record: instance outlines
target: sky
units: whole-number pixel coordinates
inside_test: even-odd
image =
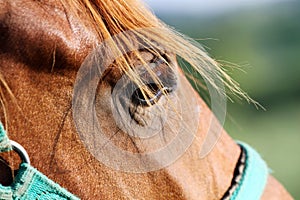
[[[206,14],[222,12],[229,10],[236,9],[243,7],[247,7],[254,6],[261,4],[272,3],[287,1],[297,1],[295,0],[143,0],[154,12],[159,13],[175,13],[182,12],[180,13],[202,14],[200,13]]]

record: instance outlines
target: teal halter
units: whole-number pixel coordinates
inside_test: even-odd
[[[26,155],[22,157],[22,153],[18,152],[18,147],[15,147],[17,152],[21,157],[23,161],[20,165],[18,172],[11,186],[4,186],[0,185],[0,200],[28,200],[30,199],[47,200],[53,199],[58,200],[77,200],[78,198],[48,178],[36,169],[26,162]],[[232,182],[237,184],[232,185],[227,192],[228,195],[225,194],[222,200],[259,200],[264,190],[267,181],[268,173],[268,167],[256,151],[246,144],[239,142],[242,152],[235,171],[237,171],[241,168],[243,169],[238,176],[234,177]],[[6,134],[1,123],[0,124],[0,153],[13,150],[11,143]],[[235,179],[239,176],[238,180]]]
[[[227,191],[221,200],[259,200],[261,197],[266,186],[269,173],[268,167],[257,152],[247,144],[241,142],[237,142],[241,148],[241,154],[237,164],[234,172],[234,176],[231,186]]]
[[[12,145],[11,141],[9,140],[1,123],[0,124],[0,153],[10,151],[14,149],[20,156],[22,160],[16,176],[11,186],[2,186],[0,183],[0,200],[29,200],[33,199],[44,200],[66,200],[64,199],[73,200],[78,200],[78,198],[48,178],[36,169],[31,166],[28,162],[28,158],[27,157],[18,146]]]

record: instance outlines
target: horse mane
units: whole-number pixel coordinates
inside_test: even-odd
[[[195,41],[177,32],[157,18],[141,1],[137,0],[61,0],[62,4],[71,9],[84,23],[88,27],[96,31],[101,42],[125,31],[129,31],[139,38],[137,42],[157,56],[162,57],[160,52],[157,49],[157,42],[165,49],[169,49],[180,58],[189,63],[190,67],[184,71],[189,78],[194,82],[197,89],[204,86],[199,80],[199,75],[220,92],[225,94],[225,91],[220,89],[217,82],[221,83],[235,95],[255,103],[246,93],[242,91],[237,83],[223,70],[223,66],[208,56],[207,52]],[[130,66],[130,58],[126,57],[117,62],[117,65],[139,86],[143,84],[138,75]],[[138,57],[156,81],[160,82],[155,75],[141,57],[138,52],[135,52],[136,57]],[[114,44],[115,51],[122,51],[121,45]],[[121,43],[126,43],[126,45],[132,45],[125,37]]]
[[[241,90],[238,84],[224,71],[222,66],[210,57],[204,49],[195,41],[179,33],[158,19],[143,3],[138,0],[60,0],[66,10],[70,11],[82,21],[86,28],[95,32],[99,41],[107,40],[115,35],[128,31],[135,36],[136,42],[141,46],[147,49],[160,58],[165,59],[157,48],[157,44],[170,51],[172,55],[166,55],[171,56],[174,54],[188,63],[191,67],[184,71],[189,79],[191,78],[197,88],[202,88],[203,84],[199,80],[199,75],[220,92],[225,94],[225,91],[220,89],[217,82],[223,83],[227,89],[239,97],[244,98],[249,101],[254,102],[246,93]],[[132,57],[124,55],[124,57],[117,60],[116,65],[134,81],[139,86],[143,85],[143,82],[136,71],[132,68],[130,64]],[[5,109],[6,105],[5,94],[9,94],[12,100],[16,103],[15,99],[7,84],[0,74],[0,104],[7,129],[7,115]],[[128,46],[133,44],[128,38],[122,36],[121,40],[110,46],[117,52],[123,51],[119,44],[124,44]],[[158,78],[141,56],[137,50],[133,53],[143,64],[155,81],[160,82]]]

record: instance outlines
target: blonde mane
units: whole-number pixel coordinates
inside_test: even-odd
[[[84,23],[86,27],[91,28],[96,31],[100,41],[103,41],[123,32],[128,31],[134,35],[139,45],[148,50],[156,56],[163,59],[160,52],[157,48],[157,44],[174,54],[188,63],[192,67],[185,71],[186,75],[191,79],[191,77],[197,87],[204,87],[199,81],[196,74],[200,75],[205,80],[221,93],[225,94],[225,91],[221,90],[216,82],[221,82],[230,92],[239,97],[244,98],[248,101],[252,101],[245,92],[242,91],[237,83],[223,70],[221,65],[211,58],[199,44],[193,40],[179,33],[158,19],[150,10],[146,8],[144,4],[137,0],[61,0],[64,5],[72,10]],[[125,56],[117,61],[117,66],[125,73],[139,86],[143,84],[137,73],[130,65],[130,58]],[[125,36],[119,41],[115,42],[112,46],[115,52],[123,52],[124,48],[131,48],[132,42]],[[146,62],[145,63],[137,50],[134,55],[139,58],[155,81],[159,81]],[[126,47],[123,46],[119,44],[126,44]]]
[[[97,41],[103,41],[109,39],[118,34],[128,31],[133,37],[128,38],[126,34],[113,41],[110,47],[116,55],[125,55],[116,61],[115,66],[122,70],[138,86],[144,85],[136,70],[131,65],[131,61],[132,57],[130,57],[124,53],[124,49],[135,49],[134,45],[138,45],[141,48],[146,49],[159,58],[168,63],[162,55],[161,49],[157,47],[161,46],[163,50],[167,50],[166,56],[176,56],[189,63],[190,67],[184,71],[189,79],[193,81],[195,86],[199,88],[203,88],[203,84],[199,80],[199,75],[209,83],[214,88],[225,95],[225,90],[219,88],[218,82],[224,84],[226,89],[235,95],[249,101],[254,102],[246,93],[241,90],[239,86],[223,69],[221,65],[211,58],[197,42],[179,33],[158,19],[143,3],[137,0],[61,0],[62,5],[69,10],[82,21],[86,28],[95,32],[97,36]],[[3,117],[7,128],[8,117],[5,111],[6,103],[3,93],[5,90],[16,104],[14,97],[2,76],[0,76],[0,81],[1,85],[0,89],[0,102],[2,109]],[[161,83],[159,79],[144,60],[138,51],[133,51],[135,57],[139,59],[151,76],[156,82]],[[168,65],[171,68],[175,66]],[[142,91],[145,92],[149,93],[149,91]]]

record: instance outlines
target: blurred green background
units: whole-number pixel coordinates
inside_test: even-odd
[[[239,65],[242,70],[232,70],[228,67],[228,72],[239,82],[243,90],[262,105],[267,110],[258,109],[244,101],[228,102],[228,113],[225,128],[233,138],[247,142],[259,151],[273,171],[273,175],[285,186],[295,199],[300,199],[300,83],[300,1],[295,1],[274,3],[229,10],[225,12],[210,15],[182,13],[156,13],[161,19],[181,32],[195,39],[200,39],[200,42],[214,58],[223,62],[227,61]]]

